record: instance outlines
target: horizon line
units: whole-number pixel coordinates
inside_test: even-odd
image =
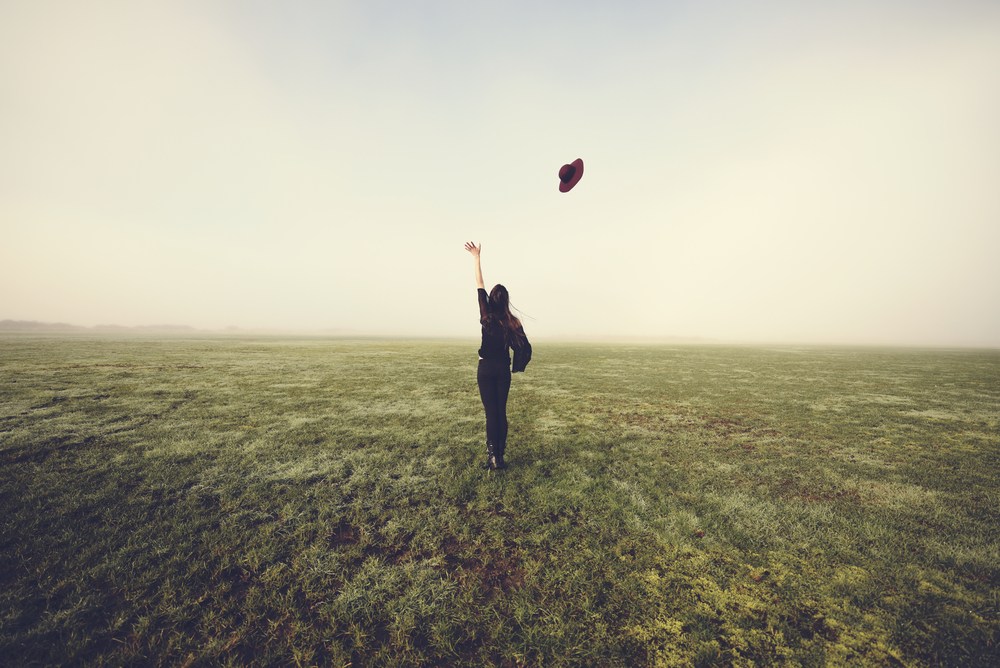
[[[422,340],[475,341],[477,337],[473,335],[413,334],[378,332],[336,327],[320,328],[245,327],[229,326],[218,328],[205,328],[188,325],[157,324],[153,325],[133,325],[101,324],[90,326],[61,322],[3,319],[0,323],[0,334],[32,333],[37,334],[122,334],[165,335],[176,337],[187,335],[304,337],[315,338],[321,337],[348,340]],[[756,347],[783,346],[808,347],[877,348],[999,350],[1000,344],[863,341],[808,341],[788,339],[722,339],[713,337],[678,335],[597,334],[588,335],[564,334],[533,336],[532,340],[560,343],[694,345]]]

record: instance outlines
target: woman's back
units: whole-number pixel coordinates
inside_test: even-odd
[[[518,319],[511,317],[504,318],[507,314],[493,308],[485,289],[479,288],[478,293],[480,320],[482,327],[482,340],[479,354],[480,358],[493,361],[506,361],[509,365],[510,361],[509,348],[519,349],[528,340]]]

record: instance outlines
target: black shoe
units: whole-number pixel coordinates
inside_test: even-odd
[[[498,448],[499,447],[494,446],[494,453],[496,457],[497,465],[497,469],[505,469],[506,467],[504,458],[505,452],[505,445]]]
[[[490,470],[494,470],[497,468],[496,463],[496,458],[494,452],[494,446],[488,439],[486,444],[487,450],[487,460],[483,467],[485,469]]]

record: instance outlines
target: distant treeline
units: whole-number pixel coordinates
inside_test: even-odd
[[[7,320],[0,320],[0,331],[37,332],[84,332],[88,331],[115,332],[140,331],[149,332],[153,331],[174,332],[192,332],[199,331],[192,327],[181,325],[160,325],[131,327],[116,325],[99,325],[92,327],[87,327],[65,323],[50,323],[34,321]]]

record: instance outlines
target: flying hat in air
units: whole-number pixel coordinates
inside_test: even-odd
[[[560,182],[559,187],[559,191],[563,193],[569,192],[579,181],[582,178],[584,167],[582,159],[578,158],[571,163],[563,165],[559,171],[559,176]]]

